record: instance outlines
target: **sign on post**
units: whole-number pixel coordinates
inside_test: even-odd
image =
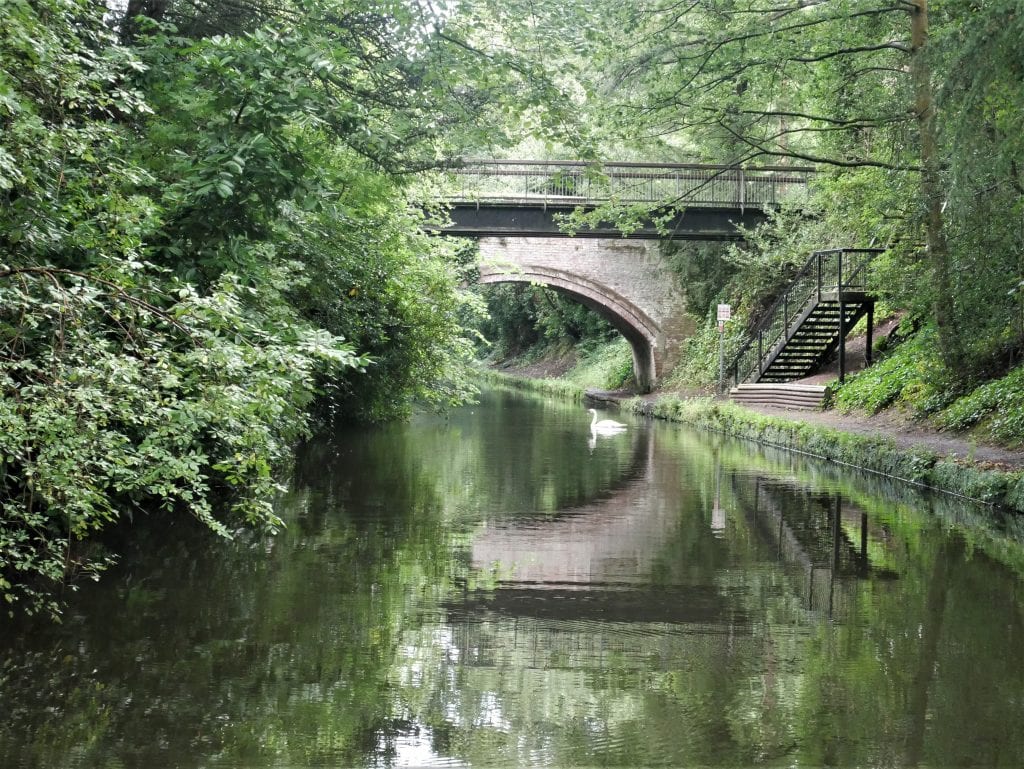
[[[725,323],[731,319],[731,305],[727,304],[717,304],[717,311],[718,329],[720,334],[719,353],[719,389],[721,392],[724,388],[725,375],[724,372],[724,337]]]

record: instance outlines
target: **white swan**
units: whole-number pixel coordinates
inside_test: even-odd
[[[610,434],[624,431],[628,426],[613,420],[602,420],[598,421],[598,415],[596,410],[592,408],[587,410],[594,415],[591,424],[591,432],[595,434]]]

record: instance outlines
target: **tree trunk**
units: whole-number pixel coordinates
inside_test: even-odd
[[[162,21],[166,13],[170,0],[129,0],[120,27],[120,39],[123,45],[129,45],[135,41],[139,31],[136,19],[142,16],[158,21]]]
[[[964,364],[963,343],[955,313],[955,297],[949,251],[943,221],[944,196],[940,172],[940,160],[931,79],[931,68],[927,60],[928,20],[928,0],[917,0],[911,14],[911,64],[915,98],[915,110],[920,134],[921,174],[921,197],[925,215],[926,252],[932,275],[932,305],[943,361],[949,369],[957,372]]]

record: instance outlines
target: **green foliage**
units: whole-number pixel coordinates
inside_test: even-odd
[[[966,376],[952,376],[942,366],[932,327],[922,330],[909,340],[886,352],[886,356],[878,363],[850,377],[845,384],[836,390],[836,405],[843,410],[861,409],[873,414],[896,404],[910,410],[917,418],[938,415],[938,422],[941,426],[954,429],[963,429],[976,423],[984,415],[979,412],[977,420],[969,418],[974,410],[994,408],[994,399],[1008,395],[1012,388],[1013,376],[979,387],[975,394],[970,394],[979,381]],[[1002,402],[1010,415],[1016,412],[1017,398],[1005,397]],[[996,435],[998,440],[1008,440],[1009,433]],[[947,411],[954,402],[961,405]],[[1009,415],[1006,424],[1014,421]]]
[[[929,334],[920,334],[912,340],[899,346],[882,360],[848,378],[846,383],[836,391],[835,403],[842,410],[861,409],[873,414],[900,402],[912,406],[935,392],[938,385],[935,379],[938,363],[932,346],[928,344]]]
[[[567,381],[575,383],[585,388],[590,387],[613,390],[628,387],[633,378],[633,367],[632,350],[628,342],[620,337],[610,342],[587,345],[580,353],[578,362],[564,377]]]
[[[538,304],[535,300],[543,290],[517,283],[481,287],[479,292],[486,305],[486,317],[480,322],[479,330],[485,345],[481,351],[490,358],[497,360],[520,356],[541,342],[542,336],[538,323]]]
[[[1024,297],[1015,289],[1024,278],[1024,229],[1020,225],[1024,204],[1024,118],[1019,107],[1024,99],[1024,81],[1021,77],[1019,43],[1024,27],[1019,1],[998,0],[983,4],[942,4],[942,31],[936,55],[941,57],[943,77],[938,93],[942,108],[941,132],[947,176],[945,214],[954,262],[955,316],[963,330],[970,373],[990,376],[1007,372],[1024,344]]]
[[[690,313],[701,318],[717,304],[723,290],[736,273],[737,267],[734,261],[726,258],[729,248],[727,244],[684,241],[666,241],[661,244],[662,255],[677,278]]]
[[[0,596],[28,612],[47,604],[47,588],[104,564],[90,544],[103,528],[141,513],[190,514],[225,536],[239,523],[272,528],[273,475],[303,433],[316,397],[332,395],[333,409],[348,417],[379,419],[406,413],[413,398],[440,405],[463,401],[473,392],[465,373],[471,346],[460,324],[477,309],[458,289],[464,258],[448,244],[424,237],[406,196],[406,173],[435,165],[455,124],[468,138],[479,102],[466,97],[475,79],[434,74],[446,45],[422,13],[402,3],[261,4],[201,9],[179,2],[127,5],[152,16],[114,20],[121,41],[104,21],[105,6],[84,0],[11,0],[3,5],[0,45],[0,369],[4,434],[0,438],[0,503],[5,506],[0,548]]]
[[[720,335],[715,313],[712,309],[706,313],[704,321],[683,344],[680,361],[664,384],[663,389],[668,390],[683,388],[699,388],[707,391],[717,387],[719,378],[719,355]],[[745,339],[743,314],[737,314],[726,325],[724,335],[724,361],[727,367]],[[727,385],[731,383],[731,373],[728,369],[725,373]]]
[[[964,396],[936,415],[935,419],[941,426],[960,431],[981,426],[984,432],[1005,443],[1016,446],[1024,445],[1024,367],[1018,367],[1002,378],[986,383]]]
[[[1013,446],[1024,445],[1024,369],[1018,367],[1005,376],[973,387],[971,380],[964,378],[955,379],[944,376],[930,330],[926,329],[910,340],[898,346],[877,364],[850,377],[835,393],[835,403],[842,410],[861,409],[873,414],[894,405],[902,406],[918,417],[928,417],[940,428],[956,431],[972,430],[979,440],[989,440]]]
[[[426,236],[418,231],[418,220],[405,203],[402,193],[388,178],[363,172],[346,180],[344,196],[314,212],[294,210],[289,213],[291,237],[279,248],[299,269],[287,293],[298,309],[311,322],[345,338],[374,361],[363,372],[323,382],[329,408],[347,419],[377,421],[407,415],[413,401],[443,407],[466,401],[474,393],[465,372],[473,357],[473,342],[462,326],[478,319],[482,311],[474,295],[458,287],[469,255],[454,242]]]
[[[102,563],[78,543],[121,517],[152,510],[190,513],[225,537],[234,520],[272,529],[279,524],[268,503],[276,488],[271,470],[287,457],[292,443],[303,434],[303,411],[312,400],[315,373],[359,366],[365,362],[339,340],[295,322],[278,322],[270,329],[245,300],[246,292],[232,277],[226,277],[205,297],[183,286],[162,310],[138,294],[146,275],[132,272],[96,280],[83,274],[28,268],[0,273],[0,378],[5,396],[0,405],[0,502],[3,510],[0,552],[4,553],[2,596],[9,604],[25,600],[28,612],[45,596],[46,583],[58,582],[69,569],[93,574]],[[230,492],[230,508],[215,507],[215,492]]]
[[[480,325],[480,333],[489,343],[488,356],[495,359],[543,354],[546,349],[567,344],[584,346],[598,344],[615,338],[618,334],[611,324],[595,312],[557,291],[540,286],[518,283],[483,286],[480,291],[486,302],[487,315]]]

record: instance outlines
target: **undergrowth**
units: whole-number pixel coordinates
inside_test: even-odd
[[[983,433],[1004,444],[1015,446],[1024,446],[1024,366],[1015,369],[1004,377],[987,383],[958,399],[951,405],[936,415],[935,422],[942,427],[960,431],[972,429],[977,433]]]
[[[929,331],[925,331],[895,348],[891,354],[875,365],[851,377],[835,392],[835,406],[842,411],[861,410],[873,414],[894,406],[904,406],[916,419],[927,419],[938,428],[958,432],[970,431],[978,441],[997,443],[1011,447],[1024,446],[1024,367],[1018,367],[1003,377],[970,389],[970,383],[945,373]]]
[[[529,366],[545,360],[557,359],[571,353],[575,355],[576,362],[570,369],[556,379],[533,379],[540,383],[553,383],[549,386],[542,384],[536,389],[551,393],[560,389],[559,383],[563,383],[571,390],[582,390],[586,388],[613,390],[628,388],[634,381],[632,351],[628,341],[621,337],[609,341],[589,340],[568,349],[562,342],[532,347],[522,355],[503,362],[503,366],[522,367]],[[501,374],[511,380],[521,379],[514,375]]]
[[[873,365],[853,375],[836,391],[835,406],[842,411],[862,410],[873,414],[895,405],[904,404],[916,412],[923,412],[927,404],[933,402],[943,390],[942,383],[935,375],[941,368],[941,364],[926,333],[922,333],[895,348],[891,354]]]
[[[585,347],[580,351],[578,363],[562,377],[567,381],[582,387],[593,387],[610,390],[621,389],[629,385],[633,379],[633,363],[631,347],[625,339],[620,337],[609,342],[605,342]]]

